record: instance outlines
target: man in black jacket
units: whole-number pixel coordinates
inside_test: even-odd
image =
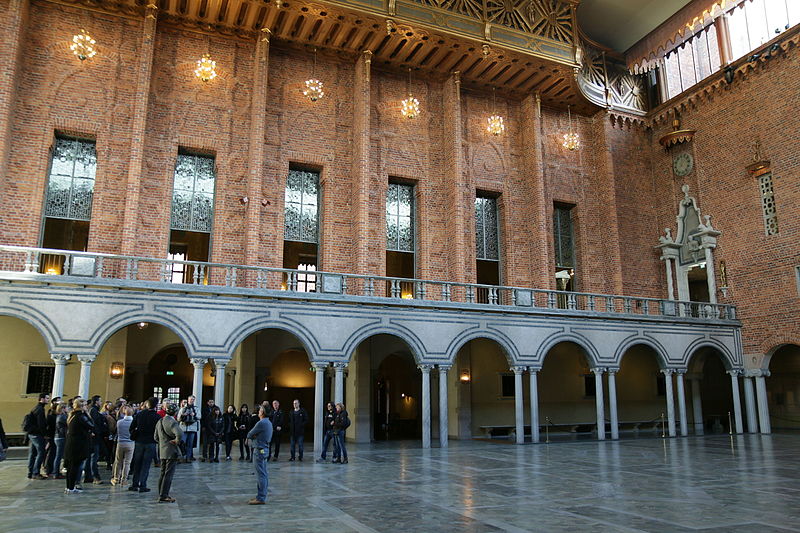
[[[293,400],[293,410],[289,413],[290,433],[290,461],[295,461],[295,453],[296,445],[299,450],[299,461],[303,460],[305,426],[308,420],[308,415],[305,409],[300,407],[300,403],[298,399]]]
[[[102,484],[103,482],[100,477],[98,464],[101,450],[104,446],[104,440],[108,434],[108,424],[105,416],[100,413],[100,408],[102,404],[102,399],[100,395],[96,395],[91,398],[91,404],[89,415],[94,425],[94,429],[91,446],[91,455],[86,464],[84,476],[85,476],[84,483]]]
[[[45,451],[47,424],[46,422],[45,407],[50,401],[50,394],[45,393],[41,393],[37,404],[25,418],[23,430],[27,433],[30,443],[28,469],[28,479],[48,479],[40,474],[40,470],[45,457]]]
[[[284,414],[280,407],[280,403],[277,399],[272,402],[272,409],[271,413],[268,417],[272,425],[273,430],[269,446],[269,451],[267,461],[269,461],[271,456],[273,462],[277,462],[280,449],[281,430],[284,424]],[[264,412],[268,412],[266,408]]]
[[[156,455],[155,426],[161,418],[155,410],[158,401],[156,397],[152,397],[145,402],[145,408],[136,415],[130,427],[130,434],[135,443],[131,469],[133,476],[133,481],[129,491],[148,492],[152,489],[147,488],[147,481],[149,474],[150,466]]]

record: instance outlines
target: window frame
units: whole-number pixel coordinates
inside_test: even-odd
[[[307,166],[300,164],[290,163],[284,183],[283,224],[284,229],[283,236],[283,241],[307,243],[317,245],[317,267],[319,267],[321,240],[321,223],[322,211],[321,207],[323,194],[322,177],[322,169]],[[302,182],[300,190],[299,217],[298,224],[297,235],[287,236],[286,214],[288,204],[289,180],[292,172],[296,172],[316,174],[315,232],[315,240],[310,240],[302,239],[302,221],[303,207],[308,204],[303,203],[304,188]],[[290,202],[294,204],[297,202]]]
[[[218,175],[218,167],[216,153],[199,150],[183,147],[179,147],[175,160],[172,176],[172,187],[170,199],[170,214],[169,231],[182,231],[208,234],[213,235],[216,210]],[[194,224],[194,201],[197,191],[197,165],[195,165],[192,186],[192,193],[190,205],[189,223],[188,227],[176,227],[174,223],[176,182],[176,176],[178,168],[178,162],[181,157],[189,157],[209,159],[213,162],[213,186],[211,194],[211,209],[209,215],[209,225],[208,229],[197,229]],[[209,249],[211,249],[211,240],[209,236]],[[183,192],[187,189],[181,189]]]
[[[34,398],[38,398],[39,392],[28,393],[27,390],[28,381],[31,367],[49,367],[53,368],[53,378],[54,380],[55,368],[55,363],[51,361],[50,362],[44,361],[22,361],[21,363],[24,367],[24,368],[20,385],[20,393],[19,397],[25,399]],[[41,392],[51,393],[53,381],[49,390]]]

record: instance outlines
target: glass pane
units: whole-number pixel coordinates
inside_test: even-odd
[[[64,176],[51,176],[49,181],[45,211],[45,216],[61,218],[68,218],[69,208],[69,203],[71,184],[71,178]]]
[[[719,53],[719,47],[717,39],[717,33],[715,27],[712,25],[706,33],[707,47],[710,58],[710,68],[712,73],[718,71],[721,65],[721,61]]]
[[[788,4],[798,4],[797,0],[765,0],[765,6],[767,21],[768,32],[770,33],[769,39],[784,30],[788,22],[788,14],[787,10]]]
[[[304,196],[312,196],[315,204],[316,202],[316,197],[318,193],[318,174],[309,172],[305,172],[303,175],[303,190]]]
[[[211,231],[213,215],[213,195],[209,194],[203,194],[199,193],[194,195],[193,202],[193,207],[191,229],[196,231],[209,232]]]
[[[286,201],[298,203],[301,201],[302,185],[302,173],[290,170],[287,181],[286,196]]]
[[[317,214],[316,209],[310,209],[307,207],[303,207],[301,222],[301,231],[300,240],[306,242],[317,242]]]
[[[770,36],[766,18],[766,14],[764,10],[764,0],[753,0],[749,2],[745,2],[745,7],[747,18],[749,37],[750,50],[754,49],[769,40]]]
[[[400,217],[398,227],[399,235],[399,249],[403,251],[413,251],[413,232],[410,218]]]
[[[496,203],[495,199],[491,198],[485,198],[484,218],[485,238],[485,251],[487,259],[498,259],[499,255],[497,218]]]
[[[93,195],[93,190],[94,180],[90,179],[78,178],[73,181],[73,189],[71,201],[69,217],[72,219],[83,220],[90,220]]]
[[[695,74],[695,70],[692,46],[688,43],[678,47],[678,55],[682,89],[685,90],[695,84],[697,81]]]
[[[400,185],[398,189],[398,193],[399,215],[409,217],[411,216],[413,196],[413,190],[411,186]]]
[[[786,6],[788,10],[789,22],[789,26],[791,27],[799,23],[800,23],[800,3],[795,0],[786,0]]]
[[[96,165],[96,148],[94,142],[75,139],[61,138],[56,138],[51,161],[51,172],[48,182],[48,188],[45,209],[45,216],[82,220],[89,220],[91,216],[91,207]]]
[[[387,215],[392,214],[396,215],[398,208],[397,204],[398,198],[398,193],[397,184],[389,184],[387,191],[386,209]]]
[[[286,204],[285,209],[285,229],[284,238],[287,240],[300,240],[300,210],[298,204]]]
[[[745,10],[742,6],[730,12],[729,20],[729,28],[733,57],[734,60],[743,56],[749,52],[750,48]]]
[[[191,226],[191,217],[192,197],[191,193],[187,193],[182,191],[175,191],[173,195],[171,229],[188,230]]]
[[[195,158],[192,156],[182,155],[178,155],[174,179],[174,189],[188,191],[192,191],[194,187],[195,163]]]
[[[479,259],[485,259],[484,225],[484,203],[482,198],[476,198],[475,203],[475,212],[476,228],[475,232],[476,250],[476,257]]]
[[[196,157],[197,169],[194,190],[195,188],[195,192],[200,192],[213,194],[214,190],[214,181],[215,177],[214,166],[214,158]]]
[[[93,179],[95,178],[96,162],[96,148],[94,143],[82,142],[76,142],[75,176],[83,177]]]
[[[398,250],[398,237],[399,231],[398,227],[397,218],[393,216],[387,216],[387,249],[394,250]]]
[[[73,174],[74,158],[74,151],[75,141],[58,138],[54,147],[51,168],[51,175],[71,176]]]

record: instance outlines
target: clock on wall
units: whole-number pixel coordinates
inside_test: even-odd
[[[692,172],[694,160],[692,156],[689,152],[683,152],[673,157],[673,170],[676,176],[683,177]]]

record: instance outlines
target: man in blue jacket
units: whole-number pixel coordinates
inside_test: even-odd
[[[252,454],[257,476],[257,497],[249,501],[248,504],[253,505],[261,505],[265,504],[267,495],[268,483],[267,463],[269,455],[269,444],[272,438],[273,431],[272,424],[268,417],[268,413],[263,405],[258,412],[259,420],[253,428],[247,433],[247,438],[251,440],[252,444],[253,454]]]

